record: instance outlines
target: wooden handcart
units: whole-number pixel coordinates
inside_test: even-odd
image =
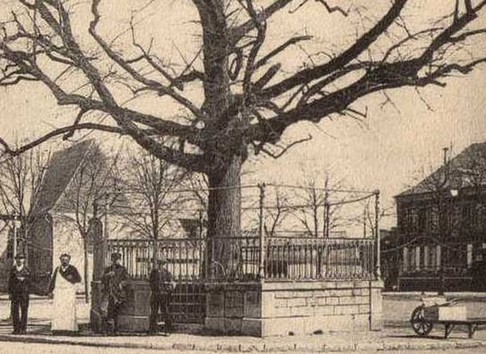
[[[466,326],[468,330],[468,337],[472,338],[479,325],[486,324],[486,319],[467,319],[465,307],[461,306],[455,306],[457,302],[457,299],[447,300],[435,297],[433,298],[422,298],[423,304],[413,310],[410,321],[413,329],[419,336],[427,336],[432,330],[434,325],[439,324],[444,325],[444,338],[448,338],[448,337],[456,326]]]

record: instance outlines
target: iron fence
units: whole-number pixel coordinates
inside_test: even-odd
[[[253,281],[263,278],[271,280],[368,280],[375,276],[376,249],[375,240],[367,238],[356,239],[344,238],[282,237],[268,237],[264,239],[257,236],[248,235],[240,237],[218,237],[210,240],[200,239],[164,239],[157,241],[158,257],[163,257],[167,262],[166,267],[173,275],[175,281],[186,282],[204,279],[206,281]],[[125,240],[115,239],[108,241],[108,253],[105,260],[108,265],[110,252],[119,252],[122,256],[122,261],[131,276],[136,279],[144,279],[148,278],[154,256],[154,240]]]

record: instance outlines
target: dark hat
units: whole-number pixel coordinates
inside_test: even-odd
[[[111,254],[111,259],[112,261],[116,260],[120,260],[122,257],[121,253],[116,252]]]
[[[26,259],[25,255],[23,254],[17,254],[15,257],[15,259]]]
[[[67,257],[67,258],[71,259],[71,255],[67,254],[68,253],[64,253],[62,254],[61,254],[59,258]]]

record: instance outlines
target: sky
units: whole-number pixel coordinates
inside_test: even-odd
[[[387,207],[393,205],[393,196],[418,182],[442,163],[444,146],[451,148],[451,156],[456,155],[472,143],[486,141],[486,66],[482,66],[466,77],[448,79],[446,88],[434,86],[421,90],[421,95],[409,88],[390,91],[389,95],[394,103],[383,106],[384,96],[378,93],[360,100],[355,106],[368,114],[362,121],[344,117],[325,119],[317,125],[303,123],[292,127],[285,134],[284,141],[289,142],[311,135],[313,139],[294,148],[278,160],[262,156],[251,157],[245,168],[254,172],[247,177],[249,183],[265,181],[287,184],[302,184],[311,175],[323,183],[326,173],[341,181],[349,188],[381,191],[383,205]],[[73,120],[73,114],[70,109],[58,107],[50,94],[37,85],[30,84],[0,90],[0,135],[10,140],[30,138]],[[187,0],[168,2],[169,11],[162,12],[150,7],[140,21],[146,25],[143,40],[158,35],[160,39],[155,42],[155,49],[164,52],[167,59],[176,61],[178,52],[181,48],[193,53],[198,36],[194,34],[194,25],[189,19],[193,14]],[[315,5],[304,7],[294,14],[290,22],[285,18],[276,18],[269,26],[273,39],[270,44],[279,42],[290,34],[309,33],[315,36],[316,40],[311,46],[333,48],[351,41],[354,37],[353,26],[341,26],[342,21],[356,22],[357,18],[343,19],[336,15],[326,15],[324,25],[321,9],[318,16]],[[116,7],[103,9],[104,16],[108,16],[118,31],[126,25],[126,10],[132,3],[127,0],[118,0]],[[437,12],[437,1],[412,1],[409,16],[411,23],[419,23],[425,18],[419,14],[429,14]],[[301,52],[294,52],[283,62],[288,70],[301,63],[294,57],[302,56]],[[168,110],[167,106],[141,101],[138,105],[151,111]],[[371,13],[379,14],[390,2],[381,0],[376,2],[376,11]],[[76,26],[83,27],[89,18],[82,16]],[[393,226],[394,217],[385,220],[385,226]],[[446,12],[452,1],[442,1]],[[119,143],[119,139],[112,137],[108,140],[115,145]],[[167,31],[159,30],[162,19]],[[485,36],[477,46],[485,47]],[[116,30],[107,26],[104,33]],[[0,11],[0,18],[6,14],[5,9]],[[365,0],[354,3],[366,4]],[[178,33],[175,41],[173,34]]]

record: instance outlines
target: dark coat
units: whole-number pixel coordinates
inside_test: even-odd
[[[110,300],[116,303],[123,303],[126,299],[127,294],[126,291],[126,282],[129,278],[129,274],[124,266],[116,264],[110,266],[105,268],[103,276],[102,281],[104,288],[105,293],[109,296]]]
[[[151,289],[153,294],[164,294],[171,293],[173,289],[172,286],[172,274],[168,270],[164,269],[160,270],[156,268],[151,271],[150,277],[150,281]]]
[[[54,291],[57,276],[61,276],[71,283],[71,284],[75,284],[81,282],[81,277],[76,267],[72,266],[73,265],[68,265],[64,271],[63,270],[61,266],[58,266],[55,270],[49,284],[49,288],[48,292],[50,293]]]
[[[29,297],[30,289],[30,273],[27,267],[25,266],[19,271],[17,267],[13,266],[10,273],[8,284],[8,292],[12,298],[20,298]]]

